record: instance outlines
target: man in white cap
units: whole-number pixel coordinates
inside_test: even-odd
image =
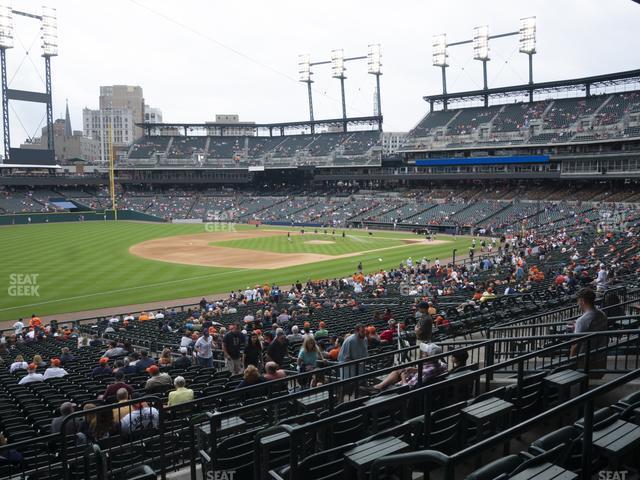
[[[417,385],[419,380],[417,367],[406,367],[408,368],[397,370],[392,372],[380,383],[374,386],[375,389],[382,390],[392,385],[399,383],[402,385],[408,385],[412,386]],[[431,359],[423,362],[422,373],[422,382],[425,384],[434,378],[447,372],[447,364],[439,359]],[[433,357],[442,353],[442,348],[433,343],[428,343],[420,342],[420,347],[421,357],[426,358]]]

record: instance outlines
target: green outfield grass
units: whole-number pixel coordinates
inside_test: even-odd
[[[321,253],[335,255],[393,247],[387,250],[275,270],[201,267],[148,260],[129,254],[129,247],[145,240],[183,234],[204,233],[204,225],[153,224],[126,222],[79,222],[0,227],[0,246],[3,256],[0,266],[0,320],[10,320],[35,314],[44,315],[164,300],[188,297],[221,293],[259,283],[270,282],[286,285],[299,280],[330,278],[352,274],[361,260],[365,271],[395,267],[408,257],[449,258],[454,248],[464,252],[470,241],[464,237],[438,237],[451,242],[439,245],[402,245],[401,238],[413,238],[412,233],[376,232],[371,237],[367,232],[347,230],[348,238],[342,239],[336,231],[336,245],[310,245],[303,242],[314,238],[325,239],[323,234],[305,236],[298,241],[298,230],[292,232],[295,241],[288,242],[285,237],[268,237],[223,243],[243,243],[240,247],[261,250]],[[256,229],[252,226],[236,226],[237,230]],[[263,230],[275,227],[261,226]]]

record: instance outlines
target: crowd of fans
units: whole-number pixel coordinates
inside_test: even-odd
[[[526,143],[540,144],[545,143],[560,143],[630,137],[637,134],[638,125],[629,126],[630,114],[640,111],[640,94],[637,90],[629,92],[550,100],[483,107],[477,107],[431,112],[410,133],[404,147],[408,150],[444,146],[448,148],[465,147],[497,144],[514,145]]]

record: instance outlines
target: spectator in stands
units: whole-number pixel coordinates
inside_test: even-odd
[[[248,365],[253,365],[259,368],[262,364],[262,347],[257,331],[252,332],[249,340],[245,348],[244,353],[244,366],[245,370]]]
[[[124,405],[117,408],[112,409],[113,419],[115,424],[120,424],[123,418],[127,415],[132,412],[132,405]],[[132,395],[124,388],[120,388],[116,393],[116,400],[118,404],[122,404],[128,402]]]
[[[28,363],[25,361],[23,356],[19,354],[20,355],[16,355],[15,360],[10,366],[10,373],[13,373],[17,371],[22,369],[25,370],[28,368]]]
[[[202,336],[195,342],[196,357],[198,365],[206,367],[213,367],[213,348],[212,339],[209,333],[208,329],[205,329]]]
[[[271,343],[267,349],[267,360],[274,362],[278,365],[283,365],[285,359],[288,355],[288,350],[287,341],[286,337],[282,328],[277,328],[276,333],[276,337]]]
[[[608,282],[608,274],[606,268],[604,264],[600,264],[600,267],[597,273],[595,283],[597,291],[604,291]]]
[[[44,381],[44,377],[42,374],[36,373],[37,367],[34,363],[28,365],[27,371],[28,371],[27,375],[22,378],[17,384],[22,385],[29,383],[36,382],[40,382]]]
[[[129,357],[125,357],[123,360],[123,367],[119,369],[125,376],[128,375],[132,375],[138,372],[137,366],[136,365],[131,363],[132,362],[133,354]]]
[[[299,326],[295,325],[291,327],[291,333],[287,336],[287,340],[289,343],[293,343],[302,342],[302,341],[304,337],[299,331]]]
[[[45,367],[47,364],[43,359],[41,355],[37,354],[33,356],[32,363],[36,365],[38,367]]]
[[[246,340],[244,334],[241,332],[238,324],[231,324],[229,327],[229,331],[223,336],[223,350],[227,367],[233,374],[237,374],[243,371],[243,351]]]
[[[51,366],[45,370],[43,377],[44,377],[44,380],[51,378],[65,377],[68,373],[65,369],[60,367],[61,361],[57,358],[53,358],[51,361]]]
[[[87,412],[84,417],[83,423],[81,427],[81,432],[85,434],[88,439],[94,442],[107,438],[115,428],[112,411],[109,408],[91,412],[88,411],[96,409],[97,405],[89,403],[84,405],[83,410]]]
[[[383,390],[392,385],[399,383],[402,385],[414,386],[418,384],[419,378],[418,369],[414,367],[407,367],[407,368],[391,372],[382,382],[373,387],[378,390]],[[442,360],[436,359],[432,359],[424,362],[422,369],[422,382],[425,383],[434,378],[441,375],[447,371],[447,365]],[[442,348],[433,343],[428,343],[420,342],[421,358],[427,358],[442,354]]]
[[[15,335],[17,336],[21,335],[23,330],[25,327],[24,322],[23,324],[22,318],[21,318],[17,320],[13,325]]]
[[[140,352],[140,359],[136,363],[136,367],[138,372],[142,372],[147,371],[148,368],[156,364],[156,362],[153,358],[149,357],[147,349]]]
[[[167,367],[171,366],[173,361],[172,360],[171,349],[167,348],[164,348],[162,352],[158,361],[158,365],[161,367]]]
[[[104,352],[103,356],[110,358],[118,357],[126,355],[128,353],[123,348],[118,346],[116,341],[112,340],[111,342],[110,340],[107,350]]]
[[[608,319],[605,313],[595,306],[596,293],[590,288],[584,288],[578,292],[577,299],[577,303],[583,314],[576,320],[575,324],[574,333],[584,333],[608,331]],[[590,369],[602,369],[606,368],[606,352],[595,354],[591,354],[589,365]],[[592,341],[590,347],[592,351],[598,348],[605,348],[608,344],[608,336],[602,335]],[[571,356],[578,354],[585,354],[587,351],[587,342],[571,345]],[[584,368],[585,364],[585,357],[580,357],[577,362],[577,368]],[[593,373],[589,375],[595,378],[600,378],[605,374],[601,373]]]
[[[376,331],[376,327],[372,325],[371,325],[366,328],[368,347],[369,348],[375,348],[379,346],[381,342],[380,337],[377,333]]]
[[[161,373],[157,365],[152,365],[146,369],[150,376],[145,385],[145,392],[149,394],[160,393],[164,393],[171,389],[172,385],[172,381],[170,375],[164,372]]]
[[[326,325],[324,321],[320,321],[319,324],[319,329],[315,332],[314,336],[318,341],[325,338],[328,338],[329,336],[328,330],[326,329]]]
[[[315,339],[309,335],[305,339],[300,349],[297,360],[298,369],[300,373],[312,371],[317,368],[317,364],[320,356]]]
[[[63,347],[61,350],[60,360],[62,365],[66,364],[67,362],[71,362],[75,360],[75,356],[74,355],[70,353],[70,349],[67,347]]]
[[[265,380],[269,381],[278,379],[286,377],[286,372],[278,367],[276,363],[272,361],[266,363],[265,368],[266,372],[264,376]]]
[[[192,338],[192,334],[190,331],[186,330],[183,334],[181,338],[180,346],[183,347],[191,348],[194,346],[194,342]]]
[[[266,382],[265,380],[260,374],[258,369],[253,365],[249,365],[244,371],[243,379],[236,387],[236,389],[239,389]]]
[[[93,335],[91,341],[89,342],[89,346],[92,347],[101,347],[103,344],[102,340],[97,336],[99,335]]]
[[[18,464],[23,460],[23,456],[18,450],[11,448],[7,449],[0,450],[0,466],[7,465],[14,465]],[[0,434],[0,448],[4,447],[8,442],[7,438],[2,434]]]
[[[348,336],[343,343],[338,356],[339,363],[345,363],[363,359],[368,356],[368,345],[364,326],[358,323],[354,329],[354,333]],[[340,372],[342,380],[351,378],[364,372],[364,365],[360,363],[354,363],[354,364],[341,368]],[[351,392],[348,387],[342,394],[347,395]]]
[[[456,351],[451,354],[453,366],[452,370],[450,371],[450,375],[456,374],[458,372],[466,368],[469,356],[468,352],[465,350],[461,351]]]
[[[123,418],[120,423],[121,429],[121,433],[126,436],[143,432],[147,430],[157,429],[159,424],[159,413],[157,409],[148,405],[144,401],[133,405],[132,411]]]
[[[422,301],[417,306],[417,310],[415,314],[416,324],[415,331],[417,339],[424,342],[430,342],[432,337],[433,319],[428,313],[429,307],[429,303]]]
[[[60,415],[52,420],[51,425],[51,433],[60,433],[63,427],[64,422],[64,435],[73,435],[81,431],[82,424],[82,420],[80,417],[76,417],[66,422],[63,421],[75,411],[75,407],[76,405],[70,402],[65,402],[60,405],[59,410]]]
[[[194,397],[194,393],[192,389],[188,389],[185,387],[186,383],[185,378],[181,376],[177,376],[174,381],[175,390],[170,392],[168,396],[168,402],[167,406],[170,407],[187,402],[191,401]]]
[[[343,337],[337,336],[335,336],[333,344],[334,344],[333,348],[328,351],[327,355],[328,359],[332,361],[337,361],[343,342]]]
[[[383,331],[380,335],[380,339],[381,343],[390,344],[393,340],[394,335],[396,332],[396,325],[394,320],[390,319],[389,321],[388,319],[388,329]]]
[[[109,359],[105,357],[101,357],[99,360],[99,365],[94,368],[91,373],[92,377],[103,376],[112,374],[112,369],[108,365]]]
[[[124,374],[122,370],[123,369],[119,369],[113,373],[114,377],[114,382],[108,385],[103,394],[101,398],[108,399],[116,396],[117,392],[121,389],[125,389],[129,396],[133,395],[133,388],[124,381]]]
[[[173,364],[175,368],[182,369],[186,369],[192,365],[192,359],[188,355],[188,347],[180,347],[180,356],[175,360]]]

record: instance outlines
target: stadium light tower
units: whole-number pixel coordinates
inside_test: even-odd
[[[447,59],[448,56],[447,51],[446,34],[433,35],[432,54],[432,62],[433,66],[440,67],[442,70],[442,84],[443,94],[447,94],[446,79],[446,67],[448,66]]]
[[[298,55],[298,65],[299,81],[307,84],[309,107],[309,114],[311,125],[311,133],[314,134],[314,115],[313,110],[312,89],[311,68],[310,55],[306,54]]]
[[[520,19],[519,42],[519,52],[524,53],[528,55],[529,75],[529,85],[533,85],[533,56],[536,52],[536,16],[524,18]],[[533,90],[529,89],[529,101],[533,102]]]
[[[334,49],[331,53],[331,59],[332,77],[340,80],[341,86],[342,111],[343,115],[344,125],[344,129],[346,132],[346,121],[347,117],[346,110],[345,89],[344,82],[346,78],[345,74],[344,55],[343,49]]]
[[[380,82],[380,76],[382,75],[381,66],[381,51],[380,44],[372,44],[368,46],[367,62],[368,60],[368,73],[376,76],[376,97],[377,111],[379,116],[382,116],[381,105]]]
[[[53,126],[52,98],[51,75],[51,57],[58,55],[57,13],[55,8],[44,6],[42,8],[42,16],[41,33],[43,56],[45,60],[45,71],[46,93],[48,100],[46,104],[47,124]],[[52,128],[48,128],[48,149],[54,150],[54,133]]]
[[[483,26],[478,26],[474,28],[473,39],[473,58],[482,62],[483,66],[483,88],[486,92],[488,90],[487,67],[487,63],[490,59],[489,54],[489,27],[485,25]],[[484,99],[485,107],[488,107],[488,95],[486,93]]]
[[[8,87],[7,80],[6,57],[6,50],[13,47],[13,18],[11,5],[7,2],[3,2],[0,6],[0,53],[1,75],[2,96],[3,126],[4,156],[5,163],[10,158],[10,142],[8,93],[7,92]]]

